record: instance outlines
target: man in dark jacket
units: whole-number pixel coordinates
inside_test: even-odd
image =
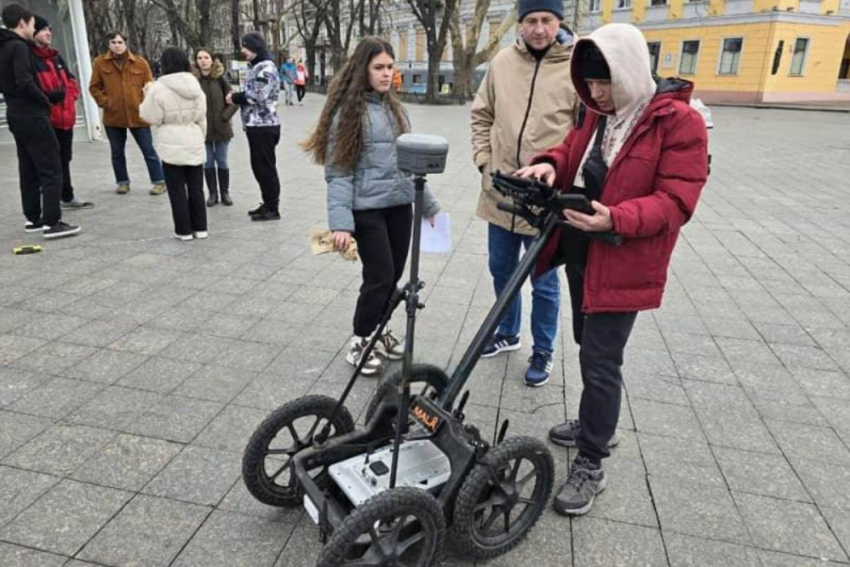
[[[240,105],[242,122],[248,138],[252,171],[260,187],[263,202],[259,207],[248,212],[253,221],[280,220],[279,206],[280,190],[280,182],[276,167],[275,149],[280,139],[280,121],[276,108],[279,96],[280,80],[277,68],[262,35],[258,32],[250,32],[241,39],[242,55],[249,61],[250,69],[245,81],[244,90],[239,93],[228,93],[226,100],[228,104]]]
[[[70,174],[70,163],[72,159],[73,134],[76,121],[76,101],[80,95],[78,83],[59,52],[51,47],[52,34],[49,22],[36,14],[33,40],[35,44],[32,52],[36,55],[34,62],[37,81],[44,92],[48,92],[65,90],[64,100],[51,104],[50,122],[59,143],[63,177],[63,186],[61,198],[61,208],[72,209],[93,208],[93,203],[80,201],[75,197]]]
[[[542,255],[537,270],[550,269],[554,263],[566,263],[574,320],[574,337],[580,348],[579,357],[583,387],[577,418],[551,428],[549,437],[555,444],[579,449],[568,478],[554,498],[555,509],[565,515],[583,515],[591,509],[596,495],[605,489],[607,478],[601,464],[614,442],[619,416],[623,382],[621,370],[625,348],[639,311],[659,308],[667,278],[667,270],[681,227],[692,217],[707,176],[707,132],[702,117],[687,104],[694,84],[678,79],[653,82],[645,36],[630,24],[608,24],[576,43],[570,71],[576,92],[588,110],[581,125],[573,129],[562,144],[532,159],[532,164],[518,173],[543,180],[563,192],[580,193],[590,200],[595,214],[563,211],[570,226],[552,237]],[[619,247],[591,237],[595,232],[614,231],[623,238]]]
[[[51,103],[61,102],[66,95],[65,89],[60,89],[46,93],[39,88],[35,77],[33,57],[29,43],[34,35],[34,15],[27,9],[15,3],[2,8],[2,19],[6,29],[0,29],[0,91],[4,96],[7,106],[7,121],[16,143],[18,155],[21,194],[24,214],[27,220],[25,230],[31,233],[42,232],[47,239],[59,238],[80,232],[80,227],[61,222],[60,198],[62,189],[62,169],[58,142],[49,121]]]

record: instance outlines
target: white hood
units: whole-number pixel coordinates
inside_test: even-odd
[[[616,116],[620,118],[630,115],[640,106],[653,98],[657,87],[651,72],[649,54],[646,40],[642,33],[633,25],[616,23],[606,25],[594,31],[588,36],[577,41],[574,50],[571,70],[573,83],[577,93],[588,108],[598,113],[603,113],[591,98],[583,78],[579,76],[577,63],[581,49],[588,44],[595,44],[605,58],[611,72],[612,92]]]
[[[188,72],[180,72],[161,76],[157,81],[186,100],[192,100],[204,95],[203,91],[197,78],[192,74]]]

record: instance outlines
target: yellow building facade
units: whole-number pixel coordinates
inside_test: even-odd
[[[632,23],[640,28],[647,39],[655,71],[661,76],[680,76],[695,82],[696,95],[708,103],[780,103],[850,101],[850,0],[705,0],[694,2],[683,0],[590,0],[590,13],[580,21],[579,31],[612,22]]]

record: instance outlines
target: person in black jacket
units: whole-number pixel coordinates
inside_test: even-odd
[[[16,142],[19,164],[19,171],[23,210],[27,219],[25,230],[31,233],[42,232],[47,239],[58,238],[78,233],[81,228],[62,222],[60,204],[63,181],[59,144],[50,122],[51,103],[63,102],[66,92],[62,89],[45,93],[39,87],[35,77],[33,55],[28,42],[32,41],[35,21],[33,13],[18,4],[10,4],[2,9],[2,21],[7,29],[0,29],[0,91],[4,96],[7,106],[7,122]]]

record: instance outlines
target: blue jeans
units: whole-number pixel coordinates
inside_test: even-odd
[[[105,129],[110,143],[112,164],[117,185],[129,185],[130,181],[126,161],[125,150],[128,128],[121,128],[106,126]],[[141,127],[139,128],[129,128],[129,130],[143,154],[147,167],[151,183],[156,184],[164,184],[164,176],[161,162],[154,148],[150,127]]]
[[[557,335],[560,295],[560,289],[557,270],[552,269],[532,281],[532,304],[531,327],[534,342],[533,350],[553,354],[554,342]],[[501,294],[507,282],[519,263],[521,247],[528,248],[535,237],[513,233],[490,223],[488,233],[489,270],[492,276],[497,297]],[[521,292],[518,292],[501,321],[498,332],[506,336],[518,336],[521,328]]]
[[[216,141],[212,142],[205,142],[206,154],[206,161],[204,167],[206,169],[213,169],[217,167],[220,169],[229,169],[227,160],[229,141]]]

